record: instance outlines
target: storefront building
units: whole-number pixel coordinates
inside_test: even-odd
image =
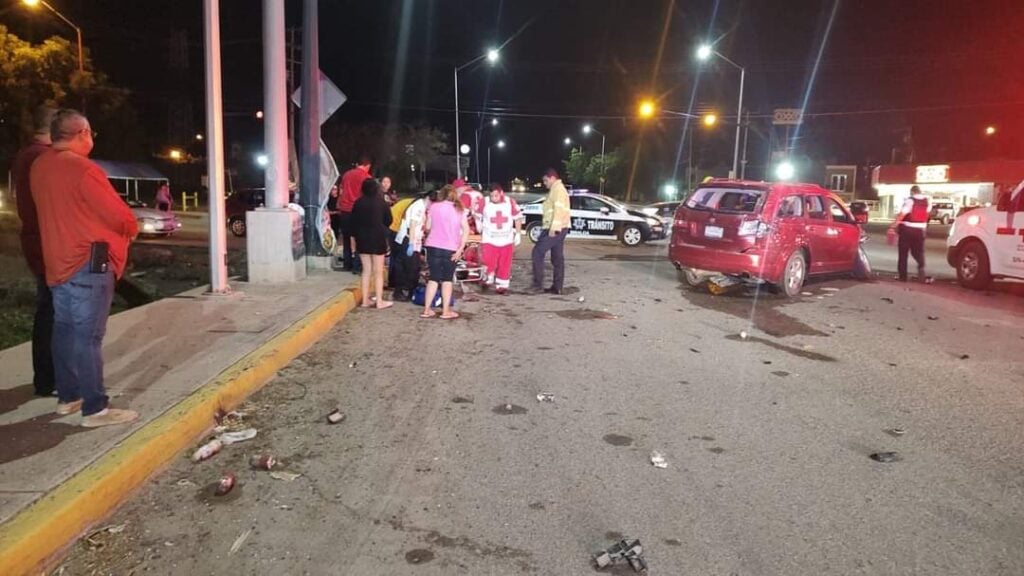
[[[872,186],[877,191],[879,202],[879,216],[883,218],[893,218],[909,195],[911,187],[916,185],[934,201],[952,202],[957,209],[967,206],[985,205],[995,203],[1000,193],[1011,190],[1024,179],[1024,161],[992,160],[990,161],[954,162],[943,164],[913,165],[885,165],[876,167],[872,174]]]

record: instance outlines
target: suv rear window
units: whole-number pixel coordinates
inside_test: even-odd
[[[760,209],[765,192],[761,190],[751,189],[725,188],[701,188],[696,191],[686,203],[687,208],[738,213],[754,213]]]

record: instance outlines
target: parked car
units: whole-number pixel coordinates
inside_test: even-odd
[[[608,196],[586,192],[582,193],[575,192],[570,194],[571,224],[569,239],[617,239],[627,246],[636,246],[650,240],[664,239],[666,228],[658,217],[645,215],[642,211],[628,208]],[[525,229],[531,241],[536,242],[540,236],[543,213],[541,200],[521,207],[525,218]]]
[[[929,221],[939,221],[944,225],[948,225],[956,218],[959,209],[956,204],[949,202],[936,202],[931,205],[931,210],[929,214]]]
[[[996,278],[1024,279],[1024,180],[1011,193],[1002,195],[995,206],[979,207],[963,213],[955,219],[947,240],[947,261],[957,272],[958,283],[972,289],[984,289]]]
[[[851,213],[858,224],[866,224],[869,219],[869,208],[865,202],[856,201],[849,204],[849,208]]]
[[[671,230],[672,220],[676,211],[681,203],[680,201],[667,201],[649,204],[641,208],[640,211],[649,216],[654,216],[661,219],[667,235]]]
[[[168,236],[181,229],[181,223],[172,212],[167,212],[147,207],[143,202],[132,200],[126,201],[137,221],[140,235],[145,236]]]
[[[862,280],[870,275],[870,263],[861,245],[863,233],[850,212],[838,196],[818,186],[809,184],[769,183],[729,180],[712,180],[699,186],[675,214],[668,258],[682,272],[686,282],[696,287],[712,275],[726,275],[752,281],[774,284],[788,297],[799,294],[808,275],[849,273]]]
[[[245,188],[236,190],[225,199],[225,211],[229,230],[237,237],[244,237],[246,233],[246,212],[265,205],[265,188]],[[296,193],[292,190],[289,194],[289,202],[296,202]]]

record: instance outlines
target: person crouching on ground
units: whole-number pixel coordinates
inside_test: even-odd
[[[432,309],[432,305],[440,284],[442,300],[442,319],[454,319],[460,315],[451,310],[451,302],[456,264],[461,258],[469,233],[469,223],[463,206],[459,200],[458,193],[453,186],[447,185],[441,189],[439,200],[430,204],[428,209],[425,227],[427,235],[425,243],[430,278],[427,284],[422,318],[430,318],[436,315]]]
[[[521,243],[522,223],[523,217],[515,201],[507,197],[501,185],[496,183],[491,185],[489,196],[481,202],[482,206],[476,211],[481,214],[482,258],[486,271],[483,288],[495,287],[497,294],[506,294],[509,289],[512,263],[515,247]]]
[[[420,195],[404,210],[395,240],[395,245],[392,249],[392,260],[395,264],[395,277],[392,281],[394,286],[393,301],[410,301],[414,290],[418,285],[421,267],[420,254],[423,249],[423,241],[426,212],[430,202],[436,198],[439,191],[435,190],[428,193]]]
[[[384,261],[388,248],[391,219],[391,211],[382,195],[379,182],[372,178],[366,178],[361,185],[362,196],[354,203],[351,215],[356,247],[362,265],[363,273],[361,277],[362,307],[370,307],[374,304],[370,300],[370,283],[372,279],[377,309],[391,308],[393,302],[383,300],[384,280]]]

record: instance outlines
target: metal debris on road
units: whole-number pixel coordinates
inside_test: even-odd
[[[888,297],[881,297],[880,299],[891,304],[894,304],[894,300],[892,298]]]
[[[184,479],[179,479],[176,483],[177,486],[182,487],[195,487],[196,485],[195,483],[187,479],[182,478]]]
[[[255,455],[250,458],[249,463],[253,469],[264,470],[270,470],[276,465],[276,459],[271,455],[264,454],[260,455]]]
[[[250,440],[256,437],[258,432],[254,427],[242,430],[222,433],[216,438],[224,445],[229,445],[245,441]]]
[[[577,300],[580,304],[581,303],[585,302],[585,297],[583,296],[579,296]]]
[[[539,393],[536,397],[538,402],[554,402],[556,396],[552,393]]]
[[[273,479],[281,480],[287,482],[291,482],[295,480],[302,475],[298,473],[289,472],[285,471],[273,471],[269,474]]]
[[[357,362],[355,360],[348,365],[349,368],[353,368],[357,366]]]
[[[965,360],[970,358],[971,357],[967,354],[962,354],[960,357],[961,360]]]
[[[253,532],[253,528],[249,528],[239,535],[234,542],[231,547],[229,551],[229,555],[235,554],[242,546],[251,534]]]
[[[897,427],[887,430],[890,435],[898,437],[906,434],[906,429]]]
[[[337,424],[345,420],[346,416],[340,409],[335,409],[327,415],[326,419],[329,424]]]
[[[928,320],[933,320],[931,321],[939,320],[939,317],[937,316],[933,316],[929,315],[928,317],[927,315]]]
[[[744,340],[748,339],[749,336],[747,332],[745,331],[741,331],[739,335],[742,340]]]
[[[197,462],[203,461],[208,459],[220,452],[224,445],[222,441],[215,439],[202,446],[195,451],[191,457],[192,461]]]
[[[837,292],[841,290],[839,288],[831,287],[822,287],[821,290],[827,292]]]
[[[815,295],[811,292],[808,292],[804,291],[806,292],[801,292],[801,295],[804,296],[811,296]]]
[[[871,459],[881,463],[887,463],[896,462],[902,459],[900,457],[897,452],[878,452],[870,455]]]
[[[668,463],[663,454],[657,451],[652,451],[650,458],[652,465],[658,468],[664,469],[668,467]]]
[[[648,566],[643,557],[643,549],[639,539],[622,539],[622,540],[603,551],[599,552],[594,555],[594,561],[598,569],[603,569],[618,563],[627,562],[634,572],[646,574]]]
[[[720,295],[724,294],[730,290],[742,285],[742,282],[735,278],[728,276],[720,275],[709,278],[707,282],[707,287],[709,292],[714,295]]]
[[[236,483],[236,476],[232,473],[228,473],[223,476],[220,479],[215,490],[215,495],[220,496],[226,495],[228,493],[233,489]]]

